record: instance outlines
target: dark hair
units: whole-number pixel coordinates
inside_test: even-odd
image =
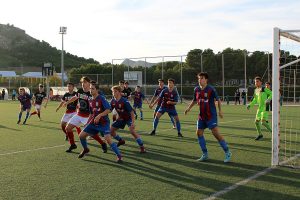
[[[206,79],[210,78],[208,77],[208,73],[206,72],[201,72],[197,74],[198,77],[202,77],[201,76],[205,78]]]
[[[67,85],[72,85],[74,88],[74,83],[70,82],[69,81]]]
[[[136,87],[137,88],[141,88],[138,84]]]
[[[269,82],[264,83],[270,85],[272,84]]]
[[[170,81],[174,83],[175,83],[175,80],[173,78],[169,78],[168,81]]]
[[[256,80],[260,80],[258,81],[262,82],[262,78],[259,76],[257,76],[253,79]]]
[[[160,82],[160,81],[164,83],[164,80],[162,79],[158,79],[158,82]]]
[[[124,80],[120,80],[119,83],[120,84],[124,84]]]
[[[126,80],[124,84],[129,84],[128,80],[127,82]]]
[[[39,84],[39,87],[41,88],[45,87],[41,84]]]
[[[90,84],[96,88],[98,91],[100,88],[96,81],[92,80],[91,79]]]
[[[80,80],[81,83],[85,81],[89,83],[90,83],[91,80],[86,76],[83,76]]]

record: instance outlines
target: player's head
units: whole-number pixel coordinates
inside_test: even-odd
[[[119,85],[123,91],[125,81],[124,80],[120,80],[119,83]]]
[[[91,81],[88,77],[84,76],[80,79],[80,80],[82,87],[85,91],[89,90],[90,85],[90,81]]]
[[[97,96],[99,93],[99,88],[100,90],[98,83],[97,85],[96,81],[91,81],[90,84],[90,92],[92,96]]]
[[[199,85],[204,86],[206,86],[208,81],[208,77],[209,79],[208,74],[209,73],[204,72],[200,72],[199,74],[198,72],[197,78],[198,76],[198,81]]]
[[[118,98],[122,96],[121,94],[122,90],[121,86],[114,86],[110,89],[112,90],[112,94],[114,98]]]
[[[129,84],[129,82],[127,81],[124,82],[124,87],[127,88],[128,88]]]
[[[168,86],[169,88],[173,88],[175,83],[175,80],[171,78],[169,78],[168,81]]]
[[[25,93],[25,89],[22,87],[20,87],[19,90],[19,94],[22,95]]]
[[[255,82],[255,86],[257,87],[261,87],[262,83],[262,78],[260,76],[256,76],[254,80]]]
[[[136,86],[135,91],[140,92],[141,91],[141,87],[140,86]]]
[[[71,82],[70,81],[67,85],[68,89],[69,92],[73,92],[74,88],[74,84]]]
[[[266,88],[271,89],[271,83],[270,82],[266,82],[265,85]]]
[[[39,84],[39,88],[38,86],[39,92],[45,91],[44,90],[44,86],[41,84]]]
[[[160,86],[162,88],[164,85],[164,80],[162,79],[158,79],[159,88]]]

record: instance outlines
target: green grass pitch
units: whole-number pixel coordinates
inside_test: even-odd
[[[195,124],[197,117],[197,109],[196,105],[187,117],[182,114],[187,104],[178,105],[177,108],[181,122],[183,138],[178,138],[176,130],[172,129],[169,118],[165,114],[160,121],[156,136],[147,135],[152,129],[152,110],[144,108],[145,121],[136,121],[137,129],[143,139],[148,152],[140,155],[138,146],[128,133],[127,129],[119,132],[127,142],[121,149],[124,159],[124,164],[116,164],[114,154],[109,150],[107,154],[102,153],[100,146],[94,141],[89,141],[90,154],[82,159],[76,158],[82,149],[80,143],[74,153],[66,153],[69,144],[64,141],[64,137],[59,125],[63,109],[56,113],[55,109],[59,102],[50,102],[47,108],[42,110],[42,122],[35,116],[28,120],[28,125],[16,125],[19,107],[17,102],[0,101],[0,109],[0,199],[141,199],[203,199],[210,195],[249,177],[269,167],[271,162],[271,135],[263,129],[265,138],[261,141],[253,141],[256,134],[254,123],[255,109],[249,111],[243,106],[223,105],[224,118],[219,120],[220,130],[228,143],[233,155],[231,163],[223,164],[224,154],[221,148],[209,131],[205,132],[210,160],[202,163],[195,161],[201,154],[195,133]],[[222,199],[300,199],[300,170],[280,167],[218,198]],[[79,137],[75,136],[77,142]]]

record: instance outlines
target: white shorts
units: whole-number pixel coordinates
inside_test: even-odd
[[[41,110],[41,105],[35,104],[35,109],[37,110]]]
[[[115,108],[112,110],[112,115],[118,115],[118,114]]]
[[[65,113],[62,118],[61,121],[62,122],[68,123],[73,116],[76,115],[76,112],[72,112],[74,113]]]
[[[68,124],[71,124],[77,127],[80,127],[81,124],[84,125],[88,122],[89,117],[84,117],[78,116],[76,113],[68,122]]]

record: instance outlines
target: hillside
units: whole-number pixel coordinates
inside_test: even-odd
[[[151,67],[155,65],[156,65],[156,63],[152,63],[146,62],[141,60],[135,61],[129,59],[125,59],[121,64],[126,65],[124,66],[137,67],[142,66],[142,67],[146,66],[147,67]]]
[[[58,72],[61,65],[61,51],[51,45],[45,41],[40,41],[30,36],[23,30],[12,25],[6,25],[0,24],[0,68],[13,67],[18,67],[23,66],[24,68],[29,67],[35,67],[42,66],[44,62],[52,62],[56,68]],[[97,60],[91,59],[87,59],[73,55],[69,53],[65,53],[65,67],[66,69],[75,67],[79,67],[83,64],[91,63],[98,64]]]

